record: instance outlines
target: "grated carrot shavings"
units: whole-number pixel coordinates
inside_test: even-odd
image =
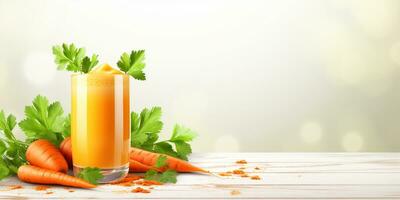
[[[140,181],[136,181],[135,184],[140,185],[147,186],[158,185],[162,185],[163,183],[157,181],[151,180],[138,180]]]
[[[34,188],[34,189],[38,191],[41,191],[46,190],[50,188],[51,187],[43,185],[39,185]]]
[[[224,176],[232,176],[232,173],[224,172],[222,172],[217,175]]]
[[[24,187],[20,185],[13,185],[9,186],[9,188],[10,190],[21,189]]]
[[[261,178],[257,175],[253,176],[251,176],[251,179],[254,180],[261,180]]]
[[[146,190],[146,189],[139,187],[134,188],[136,189],[131,190],[131,192],[136,193],[150,193],[150,190]]]
[[[241,177],[245,178],[250,176],[247,174],[243,174],[242,173]]]
[[[238,164],[247,164],[247,161],[245,160],[239,160],[235,162]]]
[[[238,169],[239,170],[233,170],[233,174],[244,174],[246,173],[242,170]]]

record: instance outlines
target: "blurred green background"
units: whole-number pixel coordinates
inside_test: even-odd
[[[165,135],[169,135],[174,124],[178,122],[199,131],[199,137],[194,143],[194,152],[272,151],[400,151],[400,114],[400,1],[392,0],[327,0],[235,1],[231,0],[177,1],[81,1],[75,0],[45,1],[0,0],[0,108],[15,114],[20,121],[23,117],[23,110],[38,93],[47,96],[52,100],[60,100],[67,113],[70,109],[70,86],[69,73],[56,71],[50,46],[64,42],[73,42],[79,46],[84,46],[89,53],[100,54],[100,63],[109,63],[115,67],[121,53],[133,49],[146,49],[146,56],[148,81],[143,82],[133,81],[131,87],[131,101],[134,111],[147,106],[158,105],[164,107]]]

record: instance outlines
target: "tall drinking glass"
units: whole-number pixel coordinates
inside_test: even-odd
[[[71,90],[72,95],[71,130],[73,165],[75,175],[81,170],[86,167],[95,167],[100,168],[104,176],[100,183],[105,183],[115,181],[125,177],[129,169],[130,122],[130,113],[129,76],[124,74],[91,73],[87,74],[78,74],[72,75]]]

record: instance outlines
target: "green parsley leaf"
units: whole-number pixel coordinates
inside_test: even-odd
[[[159,138],[159,134],[162,128],[163,124],[160,120],[162,112],[160,107],[154,107],[150,110],[146,108],[142,110],[140,114],[133,112],[131,114],[131,146],[158,153],[169,155],[181,159],[188,160],[188,155],[192,153],[191,147],[189,143],[197,136],[196,132],[184,126],[176,124],[174,127],[173,132],[169,140],[166,140],[157,142]]]
[[[151,169],[147,171],[144,176],[144,179],[149,180],[158,180],[159,178],[159,173],[155,170]]]
[[[160,178],[159,181],[163,183],[176,183],[177,181],[177,172],[173,170],[170,170],[170,169],[162,173]]]
[[[66,70],[74,72],[78,72],[87,73],[96,65],[98,64],[98,55],[94,54],[91,59],[87,56],[85,56],[85,49],[83,48],[76,48],[74,44],[69,44],[65,44],[65,43],[61,45],[57,45],[53,46],[52,50],[53,54],[55,57],[55,62],[58,66],[59,71],[60,70]]]
[[[136,51],[132,50],[130,54],[126,53],[122,54],[119,61],[117,62],[117,66],[118,66],[120,70],[130,75],[134,78],[138,80],[146,80],[145,72],[144,74],[143,70],[145,67],[144,58],[145,60],[145,52],[144,50],[140,50]]]
[[[4,133],[6,138],[12,140],[10,139],[15,139],[12,133],[13,128],[14,128],[16,123],[16,119],[15,116],[11,115],[10,115],[6,118],[4,111],[0,111],[0,131],[1,129]]]
[[[77,174],[78,177],[87,181],[92,184],[93,184],[97,185],[99,180],[101,180],[104,176],[101,172],[99,168],[96,168],[86,167]]]
[[[177,181],[177,172],[173,170],[168,170],[162,173],[160,173],[154,170],[148,170],[145,174],[145,175],[144,179],[148,180],[152,180],[164,183],[176,183]]]
[[[162,167],[167,166],[168,162],[167,161],[167,157],[164,155],[162,155],[158,157],[155,165],[156,168],[160,168]]]
[[[161,130],[164,124],[160,120],[162,112],[160,107],[153,107],[151,110],[143,109],[140,116],[136,113],[132,112],[131,115],[131,139],[131,146],[135,147],[140,148],[144,146],[151,146],[158,138],[158,134]]]
[[[64,129],[64,123],[63,110],[59,102],[53,102],[50,106],[47,97],[37,95],[33,101],[33,106],[25,106],[25,114],[26,118],[19,123],[20,128],[22,129],[27,137],[27,141],[31,141],[42,138],[48,140],[57,146],[60,144],[63,139],[61,133]]]
[[[157,153],[159,153],[169,155],[174,157],[178,157],[178,155],[176,151],[174,151],[173,146],[166,141],[160,141],[162,142],[155,143],[153,151]]]
[[[187,156],[192,153],[191,145],[185,142],[180,141],[176,141],[175,143],[174,141],[178,157],[184,160],[188,160],[188,157]]]
[[[10,170],[7,165],[3,160],[0,160],[0,180],[6,177],[10,174]]]
[[[172,136],[171,137],[169,141],[173,142],[180,141],[185,142],[189,142],[193,140],[197,135],[197,133],[186,127],[176,124],[174,127]]]
[[[16,124],[16,118],[11,114],[6,117],[4,111],[0,111],[0,179],[16,173],[19,166],[26,163],[25,155],[28,144],[25,143],[16,139],[12,131]]]
[[[64,122],[62,134],[64,138],[69,137],[71,133],[71,116],[69,113],[67,117],[66,117]]]
[[[98,55],[94,54],[93,56],[92,54],[92,59],[88,58],[90,57],[85,56],[82,61],[82,71],[83,73],[87,73],[90,72],[93,67],[97,65],[99,61],[98,60]]]

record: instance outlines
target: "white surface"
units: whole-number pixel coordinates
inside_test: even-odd
[[[319,199],[333,198],[338,199],[400,199],[400,153],[221,153],[217,154],[196,154],[191,157],[192,162],[213,172],[223,172],[245,166],[250,175],[259,175],[263,180],[253,180],[237,177],[218,178],[218,177],[196,174],[183,174],[179,175],[177,184],[169,184],[155,187],[150,194],[130,193],[135,186],[129,187],[110,185],[104,185],[92,190],[72,189],[76,192],[69,192],[63,187],[52,186],[49,190],[53,194],[45,194],[47,191],[37,191],[32,188],[36,185],[21,183],[14,176],[0,183],[0,198],[6,199],[17,198],[101,198],[109,199],[114,198],[127,198],[132,199],[136,198],[187,199],[208,199],[245,198],[252,199],[257,198],[268,199],[308,199],[312,198]],[[9,185],[22,184],[24,189],[9,190]],[[246,159],[249,163],[245,165],[235,164],[235,160]],[[233,190],[241,191],[239,195],[230,195]],[[263,169],[255,171],[256,166]]]

